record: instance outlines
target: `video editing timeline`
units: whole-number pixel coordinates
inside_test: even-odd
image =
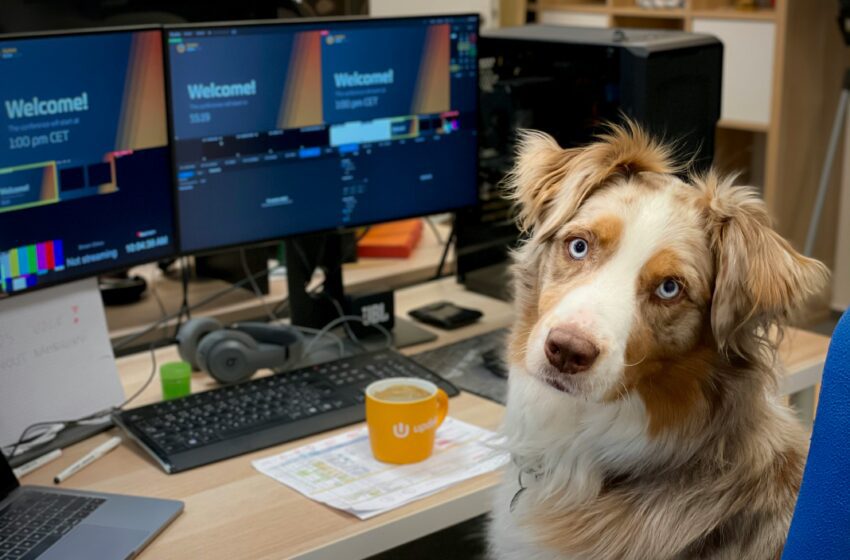
[[[162,37],[160,30],[128,31],[46,36],[0,40],[0,297],[38,286],[84,277],[173,254],[174,250],[172,185],[167,142]]]
[[[471,15],[443,18],[416,18],[376,21],[320,22],[232,27],[171,29],[167,32],[178,209],[182,251],[198,251],[310,232],[452,210],[477,202],[477,18]],[[207,227],[212,216],[217,227]]]

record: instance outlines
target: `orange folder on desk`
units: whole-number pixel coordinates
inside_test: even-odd
[[[421,219],[410,219],[376,225],[370,228],[368,232],[358,243],[358,257],[395,258],[409,258],[421,239],[423,226]]]

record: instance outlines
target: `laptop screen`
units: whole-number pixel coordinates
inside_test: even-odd
[[[1,500],[8,496],[13,490],[19,486],[17,479],[15,476],[4,455],[0,452],[0,500]]]

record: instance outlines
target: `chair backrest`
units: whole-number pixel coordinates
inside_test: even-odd
[[[832,336],[825,365],[813,433],[802,485],[796,506],[782,560],[816,559],[821,560],[850,560],[850,309],[841,318]]]

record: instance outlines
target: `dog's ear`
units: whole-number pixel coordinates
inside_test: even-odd
[[[522,232],[530,232],[535,224],[541,222],[548,213],[556,198],[556,193],[563,182],[567,171],[567,164],[575,152],[562,149],[552,136],[540,131],[530,130],[519,131],[514,166],[504,183],[508,197],[517,203],[518,210],[517,221]]]
[[[550,135],[537,131],[520,131],[514,168],[506,179],[507,195],[518,203],[518,223],[523,232],[537,231],[545,239],[573,216],[580,206],[594,190],[616,177],[628,177],[641,172],[671,173],[677,170],[669,149],[651,137],[632,121],[626,120],[623,125],[607,124],[607,132],[597,137],[597,141],[584,147],[564,150]]]
[[[748,353],[747,342],[765,334],[772,326],[781,325],[812,296],[823,289],[828,279],[828,270],[822,263],[800,254],[772,228],[765,204],[752,188],[733,186],[733,178],[721,179],[713,172],[695,182],[703,191],[708,208],[709,234],[716,265],[716,275],[711,314],[712,330],[720,348],[747,358]]]

